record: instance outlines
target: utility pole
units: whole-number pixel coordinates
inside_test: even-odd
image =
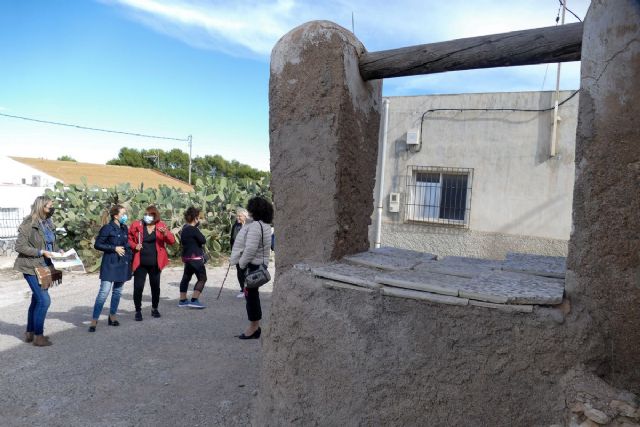
[[[189,167],[188,178],[188,182],[191,186],[192,166],[192,135],[189,135],[187,139],[189,148]]]
[[[555,96],[554,111],[553,126],[550,153],[551,158],[557,155],[557,134],[558,122],[561,118],[558,116],[559,104],[559,89],[560,85],[561,63],[557,63],[556,87]],[[567,0],[562,0],[562,6],[561,25],[564,25],[565,21],[566,6]]]

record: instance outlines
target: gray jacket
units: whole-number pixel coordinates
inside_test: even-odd
[[[268,267],[270,254],[271,236],[271,226],[260,221],[254,221],[252,222],[247,222],[241,229],[236,238],[230,259],[230,265],[238,264],[242,269],[246,268],[249,263],[256,265],[264,264]],[[262,235],[262,243],[260,241]]]
[[[14,264],[14,270],[26,274],[35,275],[35,267],[40,267],[45,265],[44,257],[39,255],[39,251],[46,249],[44,232],[40,221],[32,221],[31,217],[27,216],[23,221],[18,230],[18,236],[15,245],[15,249],[18,254]],[[54,242],[54,251],[58,250],[57,242]]]

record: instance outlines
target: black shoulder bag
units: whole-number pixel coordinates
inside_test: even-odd
[[[264,262],[264,236],[263,227],[261,222],[259,222],[261,230],[261,243],[259,248],[262,248],[263,256],[263,264],[260,265],[258,269],[254,271],[247,274],[245,278],[245,286],[249,289],[256,289],[260,287],[269,282],[271,278],[269,273],[267,267]]]

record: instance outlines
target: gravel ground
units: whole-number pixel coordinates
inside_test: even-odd
[[[208,268],[209,281],[200,300],[209,307],[203,310],[177,308],[178,285],[182,272],[181,268],[167,268],[162,275],[161,319],[150,317],[150,291],[147,283],[143,299],[143,322],[133,321],[132,281],[125,284],[119,311],[120,327],[107,327],[108,299],[96,333],[87,332],[94,300],[98,290],[98,275],[66,275],[63,285],[50,290],[52,302],[45,324],[45,333],[54,342],[53,346],[40,348],[22,342],[30,293],[24,279],[10,270],[0,270],[0,426],[169,426],[248,425],[257,387],[261,345],[260,340],[241,341],[236,337],[247,324],[244,300],[235,298],[239,288],[232,268],[220,300],[215,300],[226,267]],[[268,320],[272,289],[270,283],[261,289],[264,322]]]

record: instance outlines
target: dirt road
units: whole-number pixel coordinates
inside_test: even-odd
[[[226,268],[208,268],[209,279],[201,300],[209,308],[202,310],[177,308],[177,299],[181,268],[169,268],[162,273],[161,319],[150,317],[150,297],[148,283],[143,298],[143,322],[135,322],[131,282],[126,282],[121,301],[119,318],[122,326],[112,327],[106,325],[107,303],[95,334],[87,332],[94,300],[98,290],[97,275],[66,276],[64,284],[49,291],[52,301],[44,331],[54,343],[52,347],[38,348],[22,342],[30,294],[23,278],[8,270],[0,271],[0,426],[174,426],[247,425],[255,396],[259,368],[260,340],[243,341],[236,338],[246,324],[245,300],[234,298],[238,291],[234,269],[230,272],[228,282],[218,302],[215,297]],[[261,291],[264,320],[268,321],[272,287],[268,284]]]

